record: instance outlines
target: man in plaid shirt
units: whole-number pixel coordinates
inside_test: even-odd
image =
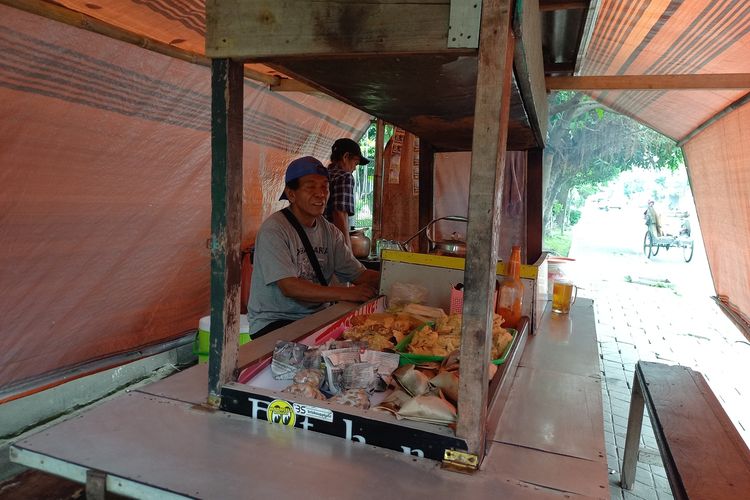
[[[351,249],[351,242],[349,234],[349,217],[354,215],[355,211],[354,188],[354,179],[352,173],[358,165],[366,165],[371,161],[362,155],[359,145],[353,140],[346,138],[342,138],[335,141],[332,147],[331,162],[328,167],[329,175],[330,195],[325,213],[326,218],[336,226],[343,234],[347,246]]]

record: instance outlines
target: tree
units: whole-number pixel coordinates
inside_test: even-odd
[[[551,222],[552,208],[557,201],[563,208],[557,222],[562,226],[567,209],[569,193],[573,187],[598,186],[614,178],[621,172],[636,167],[677,169],[683,162],[681,151],[672,140],[650,129],[623,115],[610,111],[584,94],[575,92],[552,92],[549,98],[550,117],[547,142],[544,155],[544,223],[547,228]]]

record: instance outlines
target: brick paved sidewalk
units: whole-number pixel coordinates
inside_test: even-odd
[[[750,443],[750,409],[746,398],[750,389],[746,381],[750,379],[750,344],[708,296],[695,297],[681,296],[670,289],[630,283],[623,281],[582,282],[581,295],[594,300],[603,384],[605,430],[610,478],[611,498],[620,500],[639,499],[666,499],[672,497],[649,419],[645,417],[635,486],[631,491],[622,490],[619,484],[634,366],[639,359],[687,366],[702,372],[746,442]]]

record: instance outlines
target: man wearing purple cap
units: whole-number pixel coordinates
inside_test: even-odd
[[[329,175],[330,195],[325,214],[327,219],[340,229],[349,248],[351,248],[351,242],[349,232],[349,217],[354,215],[355,211],[354,188],[354,179],[352,173],[358,165],[366,165],[371,161],[364,157],[358,144],[350,138],[340,138],[332,144],[331,161],[328,167]]]
[[[323,217],[329,195],[329,171],[314,157],[308,156],[293,160],[286,169],[284,192],[279,199],[289,201],[289,208],[276,212],[265,220],[256,237],[248,316],[253,339],[326,307],[329,302],[338,301],[364,302],[376,296],[380,275],[376,271],[365,269],[344,242],[343,234]],[[296,225],[307,236],[310,249],[319,265],[318,270],[311,261]],[[335,276],[339,282],[330,283]],[[348,282],[353,286],[341,285]]]

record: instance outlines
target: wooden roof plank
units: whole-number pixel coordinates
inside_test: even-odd
[[[296,0],[250,0],[235,2],[208,0],[206,4],[206,54],[210,57],[224,57],[255,60],[293,56],[302,57],[428,53],[448,52],[461,49],[448,49],[450,0],[383,0],[379,1],[353,0],[348,2]]]

